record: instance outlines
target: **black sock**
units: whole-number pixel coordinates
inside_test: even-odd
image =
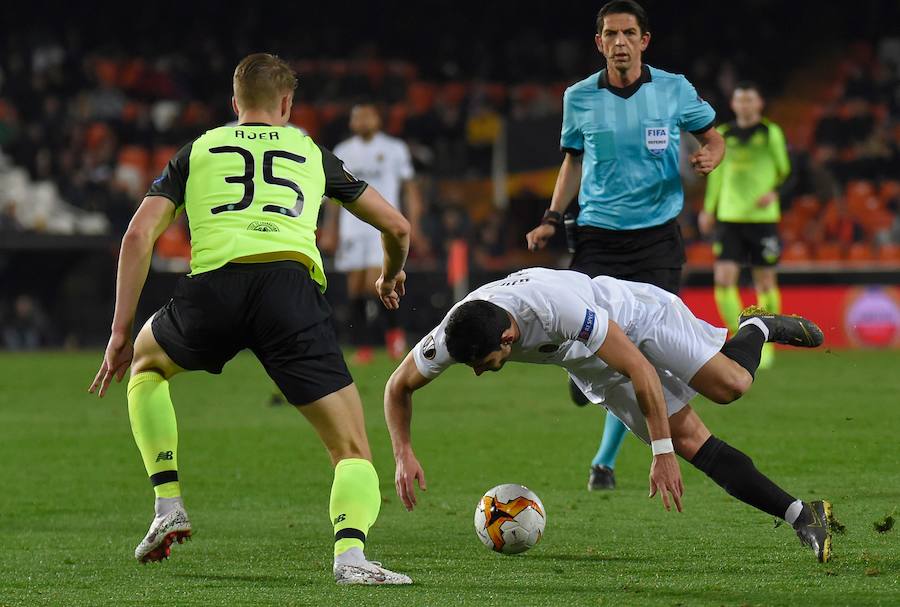
[[[405,306],[401,306],[398,310],[387,310],[378,298],[374,300],[377,305],[379,317],[379,325],[383,332],[403,327],[405,326],[404,319]]]
[[[748,456],[715,437],[711,435],[694,456],[690,463],[703,472],[732,496],[762,511],[782,519],[788,508],[796,499],[784,491],[758,470]]]
[[[383,339],[384,329],[382,311],[384,310],[383,306],[379,300],[369,298],[364,301],[363,310],[365,325],[365,344],[373,347],[383,343]]]
[[[350,343],[355,346],[361,346],[368,345],[369,338],[367,329],[366,306],[366,298],[355,298],[350,300]]]
[[[727,357],[735,361],[744,368],[754,377],[760,363],[761,351],[766,340],[762,330],[754,325],[746,325],[738,330],[734,337],[726,342],[720,351]]]

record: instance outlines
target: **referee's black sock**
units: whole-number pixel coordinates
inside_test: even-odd
[[[759,471],[748,456],[714,436],[710,436],[694,456],[690,463],[703,472],[732,496],[764,512],[783,519],[789,507],[796,500]]]
[[[750,373],[754,378],[760,362],[762,348],[766,341],[766,337],[761,329],[753,324],[745,324],[739,328],[733,338],[727,341],[721,349],[722,354],[736,362]]]

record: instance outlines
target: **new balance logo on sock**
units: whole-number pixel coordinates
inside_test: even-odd
[[[332,525],[336,525],[342,522],[346,519],[346,514],[342,513],[335,518]]]
[[[157,462],[164,460],[172,460],[173,458],[173,451],[160,451],[156,459],[156,463]]]

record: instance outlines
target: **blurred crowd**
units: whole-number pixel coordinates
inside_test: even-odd
[[[791,194],[781,226],[787,262],[862,262],[882,261],[894,264],[900,263],[900,37],[886,37],[873,43],[861,43],[851,46],[843,59],[831,65],[830,78],[820,83],[816,104],[807,104],[803,115],[787,130],[789,141],[795,149],[797,176],[789,185]]]
[[[51,31],[29,30],[0,40],[0,203],[0,231],[120,235],[149,183],[179,146],[212,127],[234,119],[229,104],[231,71],[239,56],[254,49],[252,40],[234,41],[212,33],[193,33],[173,51],[163,44],[154,49],[113,37],[99,43],[73,27]],[[282,52],[301,77],[291,121],[330,148],[348,136],[348,112],[354,101],[375,100],[383,110],[385,130],[408,142],[429,203],[423,226],[435,241],[432,251],[443,255],[446,239],[462,233],[494,259],[522,245],[499,232],[505,218],[472,211],[471,206],[483,208],[485,201],[460,196],[452,181],[484,180],[491,176],[494,148],[506,120],[523,120],[559,115],[564,87],[598,69],[600,61],[592,42],[593,13],[586,10],[578,28],[563,20],[543,31],[532,26],[514,29],[501,41],[475,36],[469,39],[448,31],[433,40],[430,54],[397,53],[397,40],[374,43],[362,40],[341,55],[322,51],[305,54],[300,40],[294,52]],[[708,99],[724,108],[730,84],[751,63],[749,55],[734,54],[727,59],[694,58],[682,65],[668,65],[667,58],[683,51],[687,33],[673,29],[655,43],[654,65],[688,73]],[[183,254],[184,238],[170,238],[162,247]],[[406,60],[384,59],[389,52]],[[556,139],[546,144],[555,150]]]
[[[233,120],[229,103],[231,70],[238,57],[254,48],[252,38],[235,40],[199,31],[177,47],[126,44],[127,31],[100,44],[72,28],[10,34],[0,45],[0,230],[72,234],[121,234],[149,182],[178,148],[207,129]],[[363,39],[337,54],[334,40],[314,54],[298,40],[295,54],[283,52],[301,76],[291,120],[329,148],[348,136],[347,115],[354,101],[373,100],[381,106],[386,132],[403,138],[410,146],[428,204],[422,228],[434,243],[429,252],[441,258],[450,239],[467,238],[484,264],[500,265],[523,246],[521,234],[546,206],[546,192],[520,191],[502,208],[495,208],[493,189],[471,185],[491,178],[496,143],[509,121],[559,117],[562,92],[567,85],[596,70],[600,62],[590,39],[593,23],[588,18],[575,29],[560,20],[549,22],[545,32],[533,27],[514,28],[502,41],[463,38],[449,30],[433,40],[431,50],[415,56],[394,37],[379,44]],[[786,241],[813,244],[826,240],[887,243],[898,238],[896,180],[900,174],[898,88],[900,39],[886,38],[877,43],[857,46],[852,57],[839,62],[812,113],[804,99],[804,130],[787,129],[796,171],[784,190]],[[728,53],[692,53],[688,30],[659,27],[647,58],[652,65],[685,73],[718,111],[720,121],[729,120],[728,98],[736,80],[761,77],[771,102],[791,92],[786,84],[790,66],[770,60],[787,47],[774,48],[778,30],[762,27],[753,34],[759,46],[734,45]],[[159,245],[173,257],[184,256],[188,241],[183,224]],[[708,43],[722,47],[742,35],[738,25],[720,23]],[[690,204],[683,223],[689,240],[697,239]],[[272,49],[290,45],[275,36]],[[383,58],[389,53],[405,60]]]
[[[524,235],[542,216],[555,180],[562,91],[602,65],[593,42],[595,7],[581,3],[535,4],[437,2],[418,5],[397,0],[376,3],[320,5],[315,12],[291,4],[272,17],[257,9],[222,11],[219,5],[183,3],[176,18],[153,5],[113,5],[95,12],[79,4],[61,5],[27,25],[28,6],[0,5],[0,23],[17,23],[0,34],[0,247],[39,236],[60,241],[55,235],[96,236],[99,248],[121,235],[148,185],[180,146],[215,126],[231,122],[231,71],[247,53],[268,50],[289,60],[301,79],[290,121],[330,148],[348,136],[348,113],[354,102],[375,102],[382,109],[384,131],[404,139],[410,148],[426,205],[421,227],[431,246],[412,252],[413,266],[449,272],[461,254],[481,271],[500,271],[533,263],[555,264],[565,255],[565,239],[559,233],[542,259],[524,251]],[[685,74],[717,111],[720,123],[732,119],[728,101],[736,81],[748,79],[761,83],[775,118],[786,130],[794,171],[782,190],[784,263],[900,261],[900,38],[883,35],[900,16],[900,8],[862,4],[849,14],[839,5],[814,3],[820,28],[794,28],[807,19],[811,3],[764,0],[738,1],[732,8],[742,19],[725,19],[716,11],[698,10],[685,17],[682,4],[648,1],[652,41],[645,58],[653,66]],[[0,291],[0,337],[4,349],[25,349],[69,341],[58,312],[70,307],[54,298],[54,285],[32,292]],[[709,266],[711,248],[695,228],[704,183],[685,170],[686,208],[682,221],[690,263]],[[183,217],[158,241],[153,267],[173,272],[185,272],[190,237]],[[512,132],[528,132],[527,145],[512,150],[504,143]],[[510,188],[495,188],[492,176],[506,173]],[[820,27],[835,34],[824,45]],[[865,44],[848,45],[846,39],[865,39]],[[204,27],[213,9],[218,18]]]

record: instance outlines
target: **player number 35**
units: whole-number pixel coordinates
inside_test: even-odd
[[[297,194],[296,202],[293,208],[289,208],[267,203],[262,210],[266,212],[272,212],[291,217],[297,217],[303,212],[304,196],[298,184],[293,181],[275,176],[273,172],[273,163],[275,158],[283,158],[301,164],[306,163],[306,158],[283,150],[266,150],[263,156],[263,180],[268,183],[289,188]],[[211,214],[218,214],[223,212],[240,211],[249,207],[253,200],[255,189],[254,177],[255,173],[255,163],[253,155],[247,149],[237,146],[221,146],[209,149],[212,154],[233,153],[240,155],[244,161],[244,171],[243,175],[225,177],[226,183],[239,183],[243,185],[244,191],[243,197],[238,201],[217,206],[211,209]]]

